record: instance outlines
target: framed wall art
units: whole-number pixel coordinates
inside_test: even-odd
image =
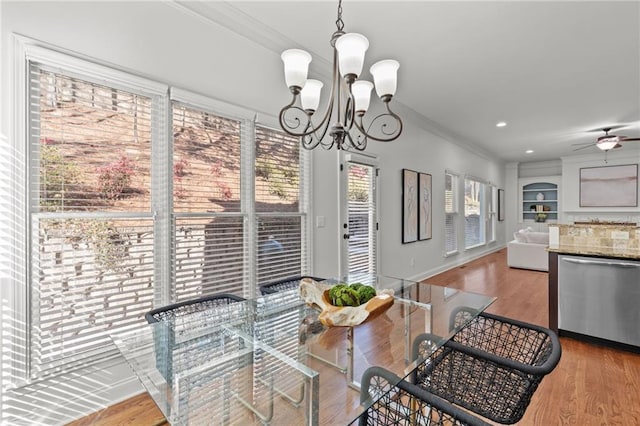
[[[581,168],[580,171],[580,207],[638,207],[638,164],[623,165]]]
[[[418,228],[418,234],[419,240],[426,240],[432,238],[432,174],[419,173],[418,188],[419,194],[418,201],[419,205]]]
[[[498,221],[504,221],[505,217],[505,198],[504,189],[498,189],[498,212],[497,210],[498,217]]]
[[[402,243],[408,243],[417,241],[418,235],[418,173],[415,171],[407,169],[402,169],[402,198],[403,202],[402,215]]]

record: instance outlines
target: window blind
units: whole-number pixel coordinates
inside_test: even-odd
[[[257,281],[259,285],[306,273],[307,264],[306,260],[307,248],[303,236],[306,232],[306,212],[302,210],[301,206],[305,177],[304,163],[301,159],[300,144],[298,139],[290,136],[281,131],[261,126],[256,126],[255,151],[255,201],[257,240]]]
[[[173,129],[173,148],[172,171],[173,175],[174,245],[172,256],[173,278],[175,285],[175,300],[179,301],[191,299],[214,293],[232,293],[242,296],[247,274],[245,217],[241,213],[241,121],[221,117],[211,112],[174,101],[172,105]]]
[[[486,239],[486,231],[485,224],[486,216],[485,183],[467,177],[465,180],[465,248],[469,248],[480,245],[485,243]]]
[[[17,380],[38,378],[70,370],[115,354],[109,335],[144,324],[144,314],[155,307],[216,292],[227,292],[245,295],[257,284],[249,278],[276,279],[308,272],[307,213],[309,194],[308,153],[300,151],[298,141],[270,128],[256,126],[246,117],[237,120],[213,110],[224,105],[193,94],[171,101],[164,86],[71,58],[52,67],[31,57],[27,61],[28,151],[16,161],[23,161],[29,172],[28,186],[17,199],[18,208],[26,210],[26,234],[20,243],[29,249],[19,252],[29,290],[12,295],[14,306],[25,306],[27,312],[13,313],[14,326],[8,339],[26,348],[24,353],[12,353],[7,362]],[[283,247],[276,256],[267,249],[274,239]],[[18,174],[12,176],[16,188],[23,184]],[[170,112],[172,117],[171,126],[163,121]]]
[[[457,231],[456,220],[458,212],[458,188],[458,179],[457,175],[447,172],[445,175],[445,236],[445,253],[450,254],[457,251]]]
[[[349,222],[348,261],[349,274],[375,274],[377,270],[376,241],[376,223],[375,168],[371,166],[348,162],[348,198],[347,202]]]
[[[111,333],[128,329],[143,322],[144,313],[153,307],[154,233],[150,194],[152,101],[149,97],[70,76],[33,62],[29,66],[30,171],[32,181],[30,202],[31,254],[31,327],[29,351],[32,377],[44,376],[83,357],[103,355]]]

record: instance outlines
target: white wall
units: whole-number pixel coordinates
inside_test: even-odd
[[[14,143],[24,143],[13,138],[12,122],[14,53],[12,34],[18,34],[93,60],[182,88],[274,116],[291,97],[284,83],[279,52],[265,48],[265,44],[250,40],[212,21],[196,17],[177,6],[162,2],[2,2],[2,116],[3,130]],[[381,169],[380,188],[380,272],[396,276],[422,278],[464,262],[503,245],[505,240],[504,222],[498,222],[497,243],[492,246],[464,252],[463,239],[459,243],[461,254],[443,259],[444,189],[444,170],[448,169],[460,173],[462,179],[466,173],[504,187],[504,165],[473,149],[467,149],[440,130],[434,130],[429,122],[401,106],[398,111],[404,118],[405,130],[399,140],[390,144],[372,143],[368,151],[378,154]],[[325,228],[314,228],[314,274],[331,276],[338,272],[338,250],[341,232],[339,220],[337,152],[316,151],[314,155],[314,216],[326,216]],[[403,167],[433,175],[433,239],[405,245],[401,244],[401,171]],[[109,404],[113,400],[85,399],[66,411],[61,401],[47,411],[46,402],[54,399],[46,397],[37,411],[43,416],[57,415],[55,423],[62,422],[65,416],[72,418]],[[121,391],[117,398],[124,398],[143,390],[125,366],[105,364],[105,374]],[[106,379],[95,385],[95,395],[105,395],[111,383]]]
[[[610,166],[629,164],[640,164],[640,150],[633,146],[636,142],[627,142],[622,148],[608,152],[605,160],[605,153],[564,157],[562,159],[562,187],[561,198],[562,214],[561,223],[572,223],[576,221],[588,221],[592,220],[609,221],[620,221],[640,223],[640,206],[630,207],[580,207],[580,187],[579,182],[580,168]],[[640,191],[637,199],[640,200]]]

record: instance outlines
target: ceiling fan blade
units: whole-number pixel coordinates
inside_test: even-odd
[[[579,146],[590,145],[594,145],[597,143],[591,142],[584,142],[582,143],[575,143],[570,145],[573,146]]]
[[[620,142],[633,141],[640,141],[640,138],[629,138],[624,136],[620,136]]]
[[[617,143],[612,149],[620,148],[623,146],[619,143]]]
[[[597,145],[594,143],[588,143],[590,144],[577,148],[573,149],[573,151],[577,151],[594,146]],[[579,144],[575,144],[573,145],[577,145]]]

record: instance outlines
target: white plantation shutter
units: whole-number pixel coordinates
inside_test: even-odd
[[[151,171],[151,118],[153,101],[151,97],[73,77],[31,62],[29,73],[30,173],[33,177],[30,191],[31,279],[31,327],[29,352],[32,378],[48,374],[55,368],[71,365],[72,360],[103,355],[110,342],[109,333],[138,326],[144,321],[144,313],[152,308],[154,264],[154,228],[150,193]]]
[[[307,155],[300,147],[299,140],[280,131],[261,126],[256,126],[255,155],[255,201],[257,240],[257,283],[262,284],[293,276],[305,274],[307,270],[306,223],[306,209],[304,191],[307,179],[303,158]]]
[[[456,220],[458,213],[458,175],[446,171],[445,176],[445,254],[451,254],[457,252],[457,220]]]
[[[247,273],[245,216],[241,208],[241,152],[242,126],[240,121],[222,117],[202,109],[175,102],[172,107],[173,125],[173,159],[172,163],[173,181],[174,245],[172,262],[176,301],[186,300],[214,293],[232,293],[243,296]]]

